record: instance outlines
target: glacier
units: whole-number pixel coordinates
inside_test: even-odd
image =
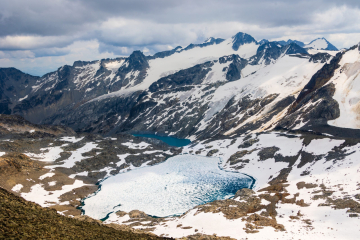
[[[222,170],[219,166],[220,162],[220,158],[198,156],[185,154],[172,157],[160,164],[153,166],[149,166],[140,168],[110,177],[101,182],[99,190],[91,196],[83,200],[82,210],[89,216],[93,218],[100,219],[106,218],[109,214],[120,210],[128,212],[134,210],[140,210],[151,216],[164,217],[182,214],[196,206],[216,200],[224,199],[232,197],[240,188],[251,188],[254,183],[254,179],[244,174]]]

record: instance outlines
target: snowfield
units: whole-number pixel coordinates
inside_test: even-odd
[[[0,129],[4,136],[0,143],[0,166],[9,176],[0,179],[5,188],[26,199],[37,203],[44,207],[52,207],[62,214],[72,217],[83,213],[95,219],[102,219],[104,224],[124,224],[139,230],[146,230],[160,236],[180,238],[196,234],[213,235],[238,239],[359,239],[360,232],[360,44],[349,49],[338,51],[324,38],[315,39],[303,48],[293,43],[282,47],[278,41],[261,46],[251,36],[240,33],[224,41],[211,39],[202,44],[192,45],[151,56],[136,51],[128,57],[88,62],[76,61],[73,66],[63,66],[56,71],[34,79],[29,91],[8,104],[10,111],[29,116],[42,123],[65,125],[75,130],[52,126],[39,126],[18,118],[17,125],[7,118],[0,123]],[[193,141],[184,147],[173,147],[156,139],[148,139],[143,135],[170,136]]]
[[[276,219],[278,223],[284,225],[285,231],[280,231],[268,226],[258,228],[258,233],[248,234],[244,231],[247,223],[244,218],[228,219],[221,213],[202,212],[196,208],[179,217],[168,218],[160,224],[156,225],[155,234],[178,238],[198,233],[221,236],[226,236],[239,239],[356,239],[360,231],[359,215],[355,214],[356,217],[350,217],[349,209],[336,209],[321,193],[325,190],[332,193],[330,199],[349,199],[360,204],[359,198],[360,190],[360,180],[358,176],[360,172],[360,164],[357,160],[360,156],[360,144],[344,148],[346,157],[341,160],[327,160],[330,151],[345,142],[328,138],[314,139],[306,147],[301,136],[292,135],[291,137],[278,133],[270,133],[252,137],[259,140],[246,150],[251,153],[244,158],[251,160],[238,172],[250,174],[256,179],[255,191],[257,196],[261,196],[262,192],[258,190],[268,187],[268,182],[275,178],[282,170],[289,167],[289,163],[279,162],[272,158],[261,160],[258,152],[265,148],[276,147],[280,150],[276,153],[285,156],[297,156],[301,151],[312,153],[320,158],[316,161],[303,164],[301,155],[298,156],[287,177],[286,191],[289,199],[295,196],[306,204],[301,205],[279,202],[276,206],[277,215]],[[223,140],[198,144],[194,146],[184,148],[183,152],[187,154],[192,151],[201,151],[200,155],[206,156],[207,152],[215,149],[219,150],[215,155],[223,159],[221,168],[233,171],[239,165],[229,165],[228,158],[239,150],[238,145],[244,143],[243,138],[239,138],[234,142]],[[133,223],[127,215],[120,217],[113,213],[105,223],[129,224]],[[301,187],[300,182],[315,184],[312,186]],[[262,198],[262,204],[271,203]],[[191,226],[188,228],[183,228],[178,226]],[[147,228],[145,221],[143,227]],[[141,224],[141,220],[135,221]],[[307,174],[303,175],[305,170]]]

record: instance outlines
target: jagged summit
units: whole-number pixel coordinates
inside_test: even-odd
[[[129,56],[128,61],[130,66],[134,66],[132,68],[135,70],[139,70],[139,71],[143,69],[144,68],[149,67],[148,61],[147,60],[145,56],[142,52],[138,50],[139,51],[135,51]]]
[[[285,51],[285,54],[308,54],[308,52],[303,48],[297,44],[293,42],[290,43],[290,44],[285,47],[287,47]]]
[[[322,38],[318,38],[312,41],[308,44],[303,47],[305,48],[319,50],[323,50],[338,51],[338,49],[324,38],[323,36]]]
[[[277,41],[276,42],[283,46],[288,45],[292,43],[296,43],[298,46],[303,47],[306,45],[302,42],[297,40],[288,39],[290,40],[284,41],[285,40]]]
[[[261,45],[265,44],[269,42],[269,40],[265,39],[263,39],[257,43],[259,43],[259,45]]]
[[[209,38],[206,40],[205,40],[203,44],[211,43],[214,44],[212,43],[218,44],[224,41],[226,39],[218,38],[211,37]]]
[[[232,45],[233,50],[237,51],[241,45],[252,43],[257,43],[257,42],[251,35],[244,33],[240,32],[238,33],[232,37],[233,41],[232,40],[233,45],[233,47]]]

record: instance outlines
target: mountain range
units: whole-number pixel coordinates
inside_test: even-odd
[[[32,222],[34,226],[44,226],[40,219],[21,214],[36,208],[35,215],[44,215],[48,211],[13,196],[9,191],[41,206],[53,208],[60,214],[99,225],[98,234],[114,231],[102,227],[109,226],[116,229],[139,233],[150,232],[155,235],[183,239],[356,239],[359,234],[360,202],[360,120],[360,44],[339,51],[323,37],[306,44],[296,40],[280,41],[256,40],[248,34],[240,32],[228,39],[210,38],[199,44],[192,44],[147,56],[136,50],[128,57],[90,61],[76,61],[72,66],[66,65],[41,77],[32,76],[13,68],[0,68],[0,185],[7,212],[0,216],[0,223],[5,222],[8,239],[27,228],[28,224],[17,226],[19,221]],[[231,193],[227,198],[214,199],[198,205],[202,197],[197,197],[197,206],[173,216],[161,217],[149,216],[146,209],[163,207],[175,200],[174,208],[181,206],[183,201],[169,191],[179,193],[191,204],[190,196],[210,195],[214,188],[209,177],[222,170],[247,177],[248,188],[232,189],[226,178],[221,181]],[[182,147],[170,145],[148,136],[177,139],[190,139],[191,143]],[[180,184],[167,185],[155,180],[156,188],[151,184],[157,175],[151,170],[161,168],[162,177]],[[184,178],[180,171],[202,178],[202,185]],[[192,162],[179,168],[173,157]],[[144,199],[133,209],[122,205]],[[164,162],[171,158],[174,165],[164,169]],[[51,219],[63,219],[53,212]],[[14,204],[25,206],[12,211]],[[128,192],[124,194],[118,189],[127,187]],[[209,162],[215,166],[216,171],[208,166]],[[126,178],[119,183],[116,177]],[[76,220],[73,224],[82,225]]]
[[[261,45],[251,36],[245,33],[239,33],[228,39],[210,38],[202,44],[191,44],[185,48],[177,47],[173,50],[157,53],[152,56],[145,56],[141,51],[135,51],[128,58],[105,59],[90,62],[78,61],[71,66],[66,65],[41,77],[31,76],[13,68],[0,68],[0,113],[20,115],[33,123],[69,126],[76,131],[98,133],[106,135],[123,132],[156,133],[184,138],[198,139],[229,134],[240,134],[251,131],[267,130],[279,127],[289,129],[312,129],[316,126],[326,127],[329,133],[336,134],[336,130],[328,128],[327,121],[337,119],[340,113],[339,106],[331,97],[336,87],[330,80],[343,56],[354,50],[342,52],[327,51],[332,45],[323,38],[317,39],[306,45],[298,41],[276,42],[263,41]],[[311,113],[302,111],[316,102]],[[325,101],[314,100],[314,96]]]

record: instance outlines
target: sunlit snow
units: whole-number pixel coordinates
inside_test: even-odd
[[[198,205],[211,201],[228,198],[234,195],[237,190],[246,187],[250,188],[253,183],[253,179],[243,174],[221,170],[218,165],[219,163],[219,158],[204,157],[189,155],[181,155],[170,158],[165,162],[155,166],[142,168],[114,176],[107,179],[101,183],[101,190],[94,195],[84,200],[83,210],[85,210],[85,214],[94,218],[99,219],[106,217],[110,213],[120,210],[128,212],[136,209],[154,216],[163,217],[172,215],[181,214]]]

